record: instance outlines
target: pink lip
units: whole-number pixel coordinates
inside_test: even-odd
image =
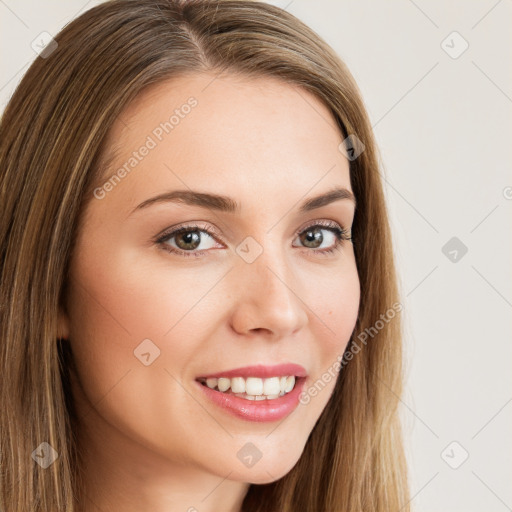
[[[269,400],[253,401],[238,397],[234,395],[214,390],[203,384],[198,381],[196,381],[207,397],[212,400],[215,404],[237,417],[245,420],[259,422],[266,422],[277,421],[289,415],[297,406],[299,402],[299,397],[306,380],[305,376],[297,379],[293,390],[278,398]],[[297,366],[295,365],[283,365],[288,366],[287,371],[289,371],[289,366]],[[294,375],[293,371],[287,375]],[[274,372],[271,376],[277,376]],[[237,372],[235,376],[241,375]],[[253,372],[250,375],[256,376]],[[271,370],[275,372],[275,367]]]
[[[197,378],[217,378],[224,377],[228,378],[239,377],[251,377],[268,378],[278,376],[286,376],[307,377],[307,371],[300,365],[288,363],[289,364],[280,364],[271,366],[259,365],[243,367],[200,376]]]

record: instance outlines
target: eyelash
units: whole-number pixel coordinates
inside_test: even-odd
[[[186,251],[171,247],[165,242],[179,235],[179,234],[197,231],[204,232],[214,239],[216,239],[216,233],[212,232],[197,224],[190,224],[165,232],[155,240],[155,243],[161,246],[166,251],[184,257],[200,257],[209,250],[197,251]],[[312,228],[318,227],[329,230],[336,235],[336,242],[334,246],[328,249],[310,249],[310,252],[317,253],[323,256],[328,256],[337,251],[341,250],[344,241],[351,241],[353,238],[348,236],[348,231],[333,221],[316,221],[295,234],[297,236]]]

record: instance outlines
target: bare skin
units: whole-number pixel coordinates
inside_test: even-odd
[[[344,351],[355,325],[359,304],[359,281],[351,240],[340,240],[339,250],[320,255],[337,244],[336,234],[325,226],[318,226],[320,241],[310,246],[299,235],[318,221],[338,225],[350,234],[355,207],[351,199],[340,199],[308,212],[298,212],[303,201],[338,187],[351,191],[348,161],[337,147],[343,139],[328,109],[311,94],[270,78],[252,79],[196,74],[150,87],[125,109],[109,134],[109,143],[121,149],[107,176],[107,180],[187,98],[194,97],[198,103],[158,142],[142,160],[100,199],[91,197],[79,234],[71,268],[70,292],[67,298],[68,314],[60,312],[58,335],[69,338],[77,365],[77,375],[73,376],[73,391],[81,421],[79,440],[84,449],[86,494],[82,502],[85,511],[238,512],[251,483],[269,483],[286,475],[301,457],[307,439],[334,390],[334,378],[306,405],[301,404],[282,421],[266,423],[239,419],[207,399],[195,379],[200,375],[255,364],[297,363],[308,371],[305,390],[323,376]],[[178,189],[228,196],[240,204],[240,212],[226,212],[178,202],[159,202],[136,210],[138,204],[159,194]],[[166,229],[199,223],[198,244],[192,250],[183,236],[176,236],[159,243],[154,239]],[[247,468],[236,454],[249,441],[263,453],[257,464]],[[263,252],[250,264],[235,249],[250,236]],[[146,366],[133,352],[148,338],[160,352],[148,345],[152,362]],[[190,254],[185,257],[165,249]]]

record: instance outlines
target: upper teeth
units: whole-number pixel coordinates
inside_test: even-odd
[[[274,377],[262,379],[263,378],[251,377],[246,378],[241,377],[227,378],[206,378],[206,385],[212,389],[218,386],[218,390],[224,392],[230,389],[235,394],[259,395],[278,396],[291,391],[295,384],[295,376],[283,376],[281,377]]]

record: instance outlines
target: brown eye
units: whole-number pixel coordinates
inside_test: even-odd
[[[183,250],[191,250],[196,249],[201,242],[201,236],[199,235],[199,231],[195,230],[193,231],[187,230],[189,231],[183,231],[175,235],[171,238],[175,238],[176,245]]]
[[[307,227],[297,234],[301,245],[312,250],[313,253],[318,253],[322,255],[327,255],[339,249],[344,240],[351,240],[347,233],[347,231],[338,224],[331,221],[325,221],[326,224],[318,222],[315,224]],[[327,247],[319,249],[325,241],[327,243]]]
[[[206,229],[196,225],[192,225],[178,228],[165,233],[155,241],[169,252],[177,254],[181,256],[201,256],[207,250],[215,247],[217,243],[216,239],[212,233]]]
[[[317,227],[313,229],[308,229],[300,235],[301,242],[307,247],[312,248],[318,248],[322,244],[324,237],[322,233],[323,229]]]

